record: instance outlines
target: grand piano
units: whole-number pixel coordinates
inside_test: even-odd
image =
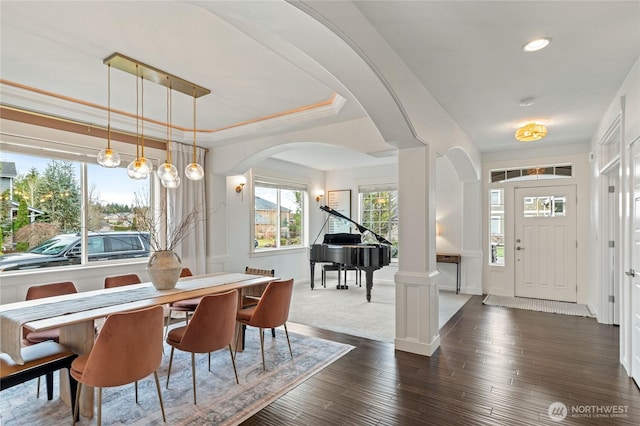
[[[312,244],[310,248],[311,290],[314,286],[315,264],[320,262],[325,263],[329,262],[341,265],[346,268],[354,268],[365,271],[366,283],[366,298],[369,303],[371,299],[371,291],[373,284],[373,272],[389,264],[391,256],[391,243],[384,238],[326,205],[319,208],[330,214],[355,224],[361,234],[325,234],[323,244]],[[362,236],[366,231],[374,236],[377,242],[373,243],[362,243]]]

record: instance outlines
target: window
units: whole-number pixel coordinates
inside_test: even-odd
[[[489,194],[490,204],[490,215],[489,234],[490,250],[491,256],[489,262],[490,265],[499,266],[504,266],[504,189],[500,188],[501,189],[491,189]]]
[[[255,250],[275,249],[289,247],[303,246],[303,222],[306,193],[306,185],[287,182],[280,182],[273,180],[257,178],[254,183],[254,241],[252,245]]]
[[[490,175],[491,181],[492,183],[508,181],[540,180],[545,179],[570,178],[572,177],[572,165],[557,165],[553,166],[538,166],[523,168],[504,170],[491,170]]]
[[[134,181],[128,178],[125,168],[106,169],[92,162],[72,161],[78,157],[61,153],[59,158],[44,157],[3,150],[1,157],[2,202],[0,214],[0,224],[2,228],[2,253],[30,251],[29,256],[23,255],[24,259],[9,262],[0,255],[0,270],[10,270],[78,264],[83,251],[79,242],[82,232],[126,231],[135,228],[132,211],[137,194],[150,194],[150,180]],[[123,235],[122,239],[114,238],[111,244],[102,238],[89,238],[86,252],[91,255],[112,251],[146,250],[141,245],[139,236],[132,239]],[[89,203],[83,216],[81,199],[86,192]],[[45,256],[59,256],[58,261],[46,261]],[[83,186],[82,173],[86,173],[87,187]],[[90,261],[97,259],[89,256]]]
[[[525,218],[544,217],[562,217],[566,216],[565,205],[566,207],[566,196],[540,196],[536,197],[524,197],[524,205],[523,214]]]
[[[378,187],[360,187],[359,190],[361,224],[368,229],[380,235],[392,243],[391,252],[392,259],[398,259],[398,193],[396,187]],[[368,242],[377,243],[376,239],[366,235],[363,235],[363,242]]]

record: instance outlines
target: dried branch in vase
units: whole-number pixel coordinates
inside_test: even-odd
[[[204,212],[204,208],[202,204],[196,206],[185,215],[179,223],[174,222],[176,217],[173,206],[168,206],[166,199],[163,197],[157,210],[149,206],[149,204],[136,194],[135,202],[137,207],[134,208],[135,217],[134,218],[135,222],[134,226],[137,231],[149,233],[149,243],[152,251],[174,250],[181,244],[183,240],[193,232],[197,224],[205,219]]]

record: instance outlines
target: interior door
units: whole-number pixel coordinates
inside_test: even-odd
[[[576,185],[557,186],[517,188],[515,192],[515,274],[515,296],[522,297],[572,302],[577,302],[577,283],[576,274],[577,270],[576,205]]]
[[[640,386],[640,142],[636,142],[633,146],[632,153],[632,166],[633,198],[631,253],[631,269],[626,272],[628,278],[631,282],[631,304],[632,324],[631,343],[632,375],[637,385]]]

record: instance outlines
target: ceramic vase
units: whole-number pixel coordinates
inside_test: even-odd
[[[180,257],[174,252],[170,250],[161,250],[152,253],[147,264],[147,271],[155,288],[159,290],[174,289],[180,276],[182,268]]]

